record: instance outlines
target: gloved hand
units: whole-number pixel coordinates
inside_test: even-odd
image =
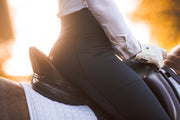
[[[155,65],[159,68],[161,68],[163,66],[163,62],[165,58],[166,60],[167,54],[166,50],[160,47],[146,44],[143,44],[142,47],[142,52],[137,54],[135,58],[137,60],[140,62],[147,63],[151,63]]]

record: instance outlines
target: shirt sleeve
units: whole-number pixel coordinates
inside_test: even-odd
[[[128,59],[134,56],[141,51],[141,46],[139,41],[135,39],[135,38],[127,26],[119,10],[114,1],[115,0],[87,0],[88,7],[89,9],[100,24],[109,39],[111,43],[113,48],[121,55],[123,59]]]

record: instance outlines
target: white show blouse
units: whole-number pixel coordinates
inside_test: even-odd
[[[139,42],[134,37],[124,21],[124,20],[121,14],[114,1],[112,0],[58,0],[59,4],[59,10],[58,15],[60,18],[69,14],[79,11],[84,8],[88,8],[92,13],[103,29],[110,41],[113,47],[118,53],[122,55],[123,59],[128,59],[135,55],[141,51],[141,46]]]

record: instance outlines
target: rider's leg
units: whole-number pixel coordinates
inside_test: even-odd
[[[80,11],[64,17],[62,19],[62,30],[60,39],[56,43],[50,53],[50,57],[53,63],[57,68],[64,76],[68,80],[72,82],[78,86],[96,102],[101,107],[108,113],[114,117],[114,119],[119,120],[123,119],[130,120],[169,120],[168,116],[154,95],[148,87],[144,82],[138,75],[122,62],[114,55],[114,51],[110,44],[109,40],[101,27],[92,15],[86,8]]]

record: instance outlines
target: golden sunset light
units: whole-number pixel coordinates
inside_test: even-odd
[[[92,120],[118,119],[159,120],[175,120],[180,118],[179,107],[180,85],[180,22],[180,0],[0,0],[0,108],[0,119],[11,120],[29,120],[32,118],[36,120],[42,120],[46,119],[51,120],[87,119]]]
[[[12,49],[12,56],[4,65],[4,69],[7,74],[12,75],[27,75],[32,74],[32,71],[29,58],[28,51],[29,47],[31,46],[35,46],[41,50],[46,54],[48,55],[48,53],[50,49],[56,40],[60,31],[60,22],[58,18],[57,20],[56,14],[58,10],[57,4],[56,1],[42,0],[30,0],[32,1],[26,0],[10,0],[10,7],[12,7],[14,11],[13,10],[13,15],[15,27],[15,42]]]
[[[12,56],[4,65],[4,69],[7,74],[12,75],[20,75],[18,76],[32,74],[32,71],[29,58],[28,51],[28,50],[30,46],[34,46],[41,50],[42,50],[47,56],[52,46],[58,37],[60,30],[60,21],[56,16],[58,9],[57,1],[55,0],[49,1],[51,0],[9,0],[10,6],[13,10],[12,12],[14,24],[15,26],[15,41],[13,45],[12,52]],[[133,12],[141,2],[141,0],[127,0],[125,1],[115,0],[121,12],[124,17],[127,24],[130,28],[135,37],[142,43],[146,43],[150,41],[150,30],[148,26],[148,25],[143,22],[136,23],[131,20],[129,16],[129,14]]]
[[[115,1],[123,16],[125,20],[125,21],[132,32],[136,38],[137,39],[142,43],[148,43],[150,40],[150,30],[148,26],[145,22],[138,22],[136,23],[131,20],[129,16],[129,15],[133,13],[133,11],[135,11],[140,3],[143,1],[141,0],[129,0],[123,1],[119,0],[115,0]]]

